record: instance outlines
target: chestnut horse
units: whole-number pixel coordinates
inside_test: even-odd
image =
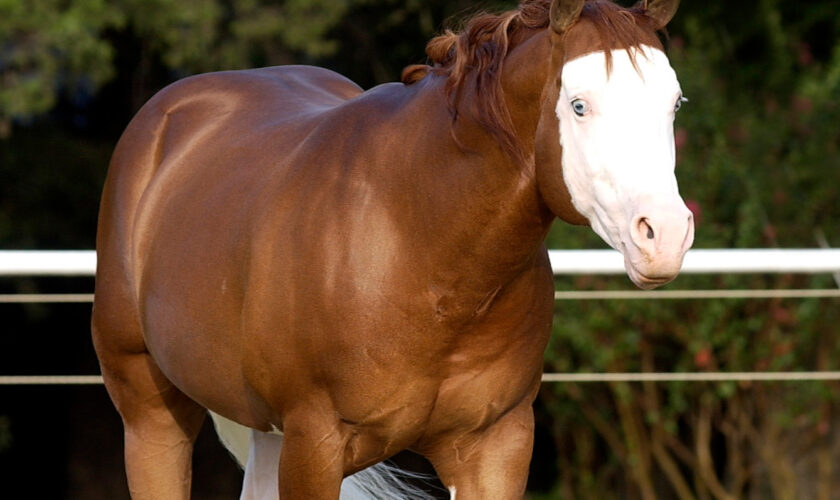
[[[338,499],[343,479],[408,448],[428,458],[454,499],[519,499],[525,490],[533,439],[533,412],[553,310],[553,278],[543,239],[556,216],[572,224],[586,224],[624,255],[629,279],[644,289],[673,280],[693,239],[693,219],[676,189],[673,119],[684,97],[656,34],[673,17],[678,0],[649,0],[627,10],[606,0],[524,0],[515,11],[477,16],[459,33],[447,32],[428,43],[429,65],[407,67],[402,80],[364,91],[346,78],[321,68],[294,66],[206,74],[185,79],[161,91],[141,109],[125,131],[113,155],[101,205],[93,336],[107,388],[124,422],[126,470],[131,494],[136,499],[181,499],[189,496],[192,445],[208,409],[254,431],[243,498]]]

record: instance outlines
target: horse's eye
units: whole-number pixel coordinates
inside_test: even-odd
[[[687,102],[688,102],[688,98],[684,97],[685,96],[680,96],[676,102],[675,105],[675,109],[674,107],[675,112],[680,110],[682,103]]]
[[[576,99],[571,102],[572,110],[579,116],[584,116],[588,112],[590,108],[587,102],[581,99]]]

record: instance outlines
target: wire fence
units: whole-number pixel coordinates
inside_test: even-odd
[[[840,249],[765,249],[731,250],[692,250],[686,255],[681,273],[688,274],[757,273],[770,274],[832,274],[840,287]],[[802,372],[655,372],[633,373],[545,373],[542,380],[547,383],[640,382],[800,381],[840,380],[840,371]],[[840,298],[840,289],[766,289],[762,290],[675,290],[653,291],[555,291],[555,300],[683,300],[728,299],[805,298],[831,299]],[[0,276],[95,276],[96,252],[88,251],[0,251]],[[549,254],[555,275],[624,274],[623,258],[619,252],[608,250],[551,250]],[[2,375],[0,379],[0,386],[79,386],[104,384],[101,375]],[[0,294],[0,304],[51,303],[89,303],[93,301],[93,293],[67,294]]]

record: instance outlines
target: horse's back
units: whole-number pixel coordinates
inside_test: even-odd
[[[302,116],[308,116],[337,105],[360,94],[362,89],[345,77],[327,69],[310,66],[278,66],[256,69],[208,73],[187,77],[172,84],[160,91],[144,106],[157,112],[170,113],[197,109],[203,106],[217,107],[218,111],[247,114],[251,120],[257,121],[270,115],[276,120],[282,121]]]

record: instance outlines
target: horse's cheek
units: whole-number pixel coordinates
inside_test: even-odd
[[[560,143],[558,118],[553,112],[543,113],[538,129],[535,150],[535,172],[538,190],[542,199],[546,206],[554,215],[568,223],[576,225],[588,225],[588,220],[576,209],[564,177],[563,162],[563,149]]]

